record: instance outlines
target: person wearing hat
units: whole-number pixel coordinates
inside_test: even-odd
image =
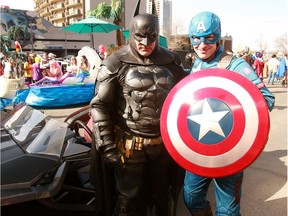
[[[261,52],[257,52],[256,51],[255,56],[256,57],[253,63],[253,67],[256,73],[259,77],[261,80],[262,82],[263,80],[263,71],[265,62],[264,61],[262,57],[263,57],[263,54]]]
[[[165,99],[169,92],[177,82],[187,75],[182,66],[180,56],[173,52],[159,46],[159,24],[157,16],[150,14],[140,14],[131,19],[129,44],[104,59],[98,73],[95,89],[95,95],[90,104],[90,110],[93,120],[93,129],[96,139],[96,147],[103,156],[105,164],[114,168],[114,175],[116,191],[115,206],[112,214],[116,216],[124,215],[139,216],[146,216],[148,206],[155,208],[156,215],[169,216],[169,209],[170,175],[173,175],[174,162],[168,153],[163,143],[160,132],[160,112]]]
[[[219,41],[221,37],[221,23],[219,17],[215,14],[208,11],[204,11],[192,17],[189,27],[189,35],[192,45],[197,57],[191,69],[191,73],[201,73],[201,70],[209,68],[223,68],[221,59],[225,56],[230,60],[225,66],[226,69],[233,71],[242,75],[254,83],[262,94],[266,101],[270,111],[273,109],[275,98],[269,90],[265,86],[261,80],[254,71],[252,67],[242,58],[238,58],[234,56],[230,56],[224,52],[223,48]],[[240,209],[241,189],[243,178],[243,171],[234,174],[226,177],[218,178],[210,178],[202,176],[186,171],[183,190],[184,196],[184,201],[192,216],[212,216],[213,214],[209,203],[206,197],[210,183],[213,182],[215,187],[216,195],[216,215],[220,216],[240,216]]]

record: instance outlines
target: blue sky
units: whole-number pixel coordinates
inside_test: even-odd
[[[258,42],[261,41],[267,45],[270,50],[274,50],[274,43],[275,39],[286,33],[288,35],[288,0],[200,0],[172,0],[173,22],[173,29],[178,33],[187,34],[188,30],[189,22],[192,16],[202,11],[210,11],[215,13],[220,17],[222,24],[222,36],[229,35],[233,36],[233,47],[234,51],[243,47],[248,46],[253,49],[257,49],[259,47]],[[0,5],[7,5],[14,9],[33,10],[35,4],[33,0],[0,0]]]
[[[288,35],[288,0],[203,0],[199,1],[193,0],[172,0],[173,23],[177,30],[181,31],[187,34],[189,23],[193,15],[203,11],[210,11],[215,13],[220,17],[222,25],[222,36],[229,35],[233,36],[233,47],[234,51],[239,47],[243,47],[248,46],[256,49],[260,46],[256,44],[261,40],[266,43],[269,49],[273,51],[274,45],[274,40],[284,34]]]

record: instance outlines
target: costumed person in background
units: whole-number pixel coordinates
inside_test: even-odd
[[[72,73],[68,73],[68,72],[63,75],[64,76],[58,77],[60,78],[46,76],[41,79],[38,81],[32,84],[29,85],[32,86],[33,86],[41,84],[46,81],[48,81],[50,83],[55,84],[59,84],[63,82],[66,78],[71,77],[72,77]]]
[[[188,74],[183,69],[179,55],[159,46],[159,25],[157,16],[150,14],[142,14],[134,17],[131,22],[129,44],[104,59],[98,73],[95,89],[95,95],[90,104],[93,121],[93,131],[96,137],[97,149],[103,156],[105,164],[115,167],[114,175],[117,194],[114,215],[146,216],[147,205],[155,206],[156,215],[167,216],[169,211],[168,202],[170,186],[169,180],[175,163],[167,152],[160,135],[160,112],[166,96],[176,83]]]
[[[33,79],[33,61],[35,60],[33,60],[31,55],[29,55],[27,56],[27,60],[24,64],[24,71],[25,81],[27,84],[31,84]]]
[[[40,67],[44,76],[47,76],[48,75],[47,72],[48,71],[50,66],[49,63],[49,58],[47,53],[45,52],[44,52],[40,63]]]
[[[75,56],[71,56],[70,61],[70,63],[68,67],[67,68],[67,73],[71,73],[71,76],[77,76],[77,75],[79,71],[79,67],[77,62],[77,58]]]
[[[90,72],[89,74],[90,68],[90,63],[88,61],[87,57],[84,55],[81,56],[81,61],[79,67],[79,72],[77,76],[79,78],[78,81],[78,82],[82,83],[84,81],[85,77],[90,76]]]
[[[253,67],[256,73],[261,80],[262,82],[263,80],[263,75],[264,63],[265,65],[263,58],[262,60],[263,54],[260,52],[256,52],[255,57],[256,55],[255,61],[254,59]]]
[[[103,45],[99,45],[98,50],[98,54],[101,60],[104,60],[105,59],[107,54],[106,51],[106,47]]]
[[[234,174],[226,177],[216,178],[210,178],[197,175],[188,171],[186,171],[183,190],[184,194],[184,201],[192,216],[213,216],[212,211],[209,203],[206,197],[210,183],[214,181],[216,200],[216,216],[240,216],[240,208],[241,190],[243,178],[243,171]],[[225,56],[223,47],[219,42],[221,35],[221,25],[219,17],[215,14],[211,12],[201,12],[193,17],[189,26],[189,36],[194,49],[197,55],[197,58],[193,65],[191,73],[201,73],[201,69],[214,68],[219,67],[220,59]],[[274,105],[275,98],[267,88],[248,63],[244,59],[231,56],[231,62],[225,67],[229,70],[233,71],[242,75],[251,81],[259,89],[266,101],[270,111],[271,111]]]
[[[56,60],[53,60],[49,61],[50,68],[49,69],[49,70],[46,71],[49,77],[55,78],[59,78],[62,77],[63,73],[61,67],[57,61]]]
[[[63,75],[64,76],[58,77],[54,77],[44,76],[43,78],[32,84],[29,86],[33,86],[38,85],[46,81],[47,81],[53,84],[57,84],[61,83],[66,79],[69,77],[73,77],[75,75],[71,72],[68,72]]]
[[[40,67],[41,58],[40,56],[36,56],[35,59],[35,64],[34,62],[32,67],[33,69],[33,83],[34,83],[42,79],[43,77],[42,71]]]

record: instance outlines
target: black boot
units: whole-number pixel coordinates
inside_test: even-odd
[[[138,209],[137,202],[133,201],[135,200],[130,200],[126,198],[119,196],[117,199],[116,205],[113,216],[142,216],[146,215],[145,211],[141,210]]]

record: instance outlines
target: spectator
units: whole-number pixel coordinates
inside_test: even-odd
[[[269,59],[267,63],[268,69],[268,77],[267,84],[269,85],[271,80],[271,84],[274,85],[274,83],[276,75],[277,70],[279,65],[279,61],[276,57],[276,54],[272,54],[271,58]]]
[[[101,60],[104,60],[105,59],[107,55],[106,51],[106,47],[103,45],[99,45],[98,50],[98,54]]]
[[[32,83],[33,77],[33,61],[35,60],[33,60],[31,55],[29,55],[27,56],[27,60],[24,64],[24,71],[25,81],[28,85]]]
[[[260,52],[256,52],[255,57],[256,55],[256,59],[254,60],[253,67],[256,73],[261,80],[262,82],[263,80],[263,75],[264,63],[265,65],[263,58],[262,60],[263,54]]]
[[[33,83],[37,82],[38,81],[43,78],[43,76],[42,71],[40,67],[41,57],[37,56],[35,58],[35,64],[34,62],[32,67],[33,69]]]
[[[280,61],[277,71],[276,75],[280,80],[281,78],[281,83],[283,87],[287,87],[287,77],[288,63],[288,59],[287,54],[284,54],[283,58]]]

